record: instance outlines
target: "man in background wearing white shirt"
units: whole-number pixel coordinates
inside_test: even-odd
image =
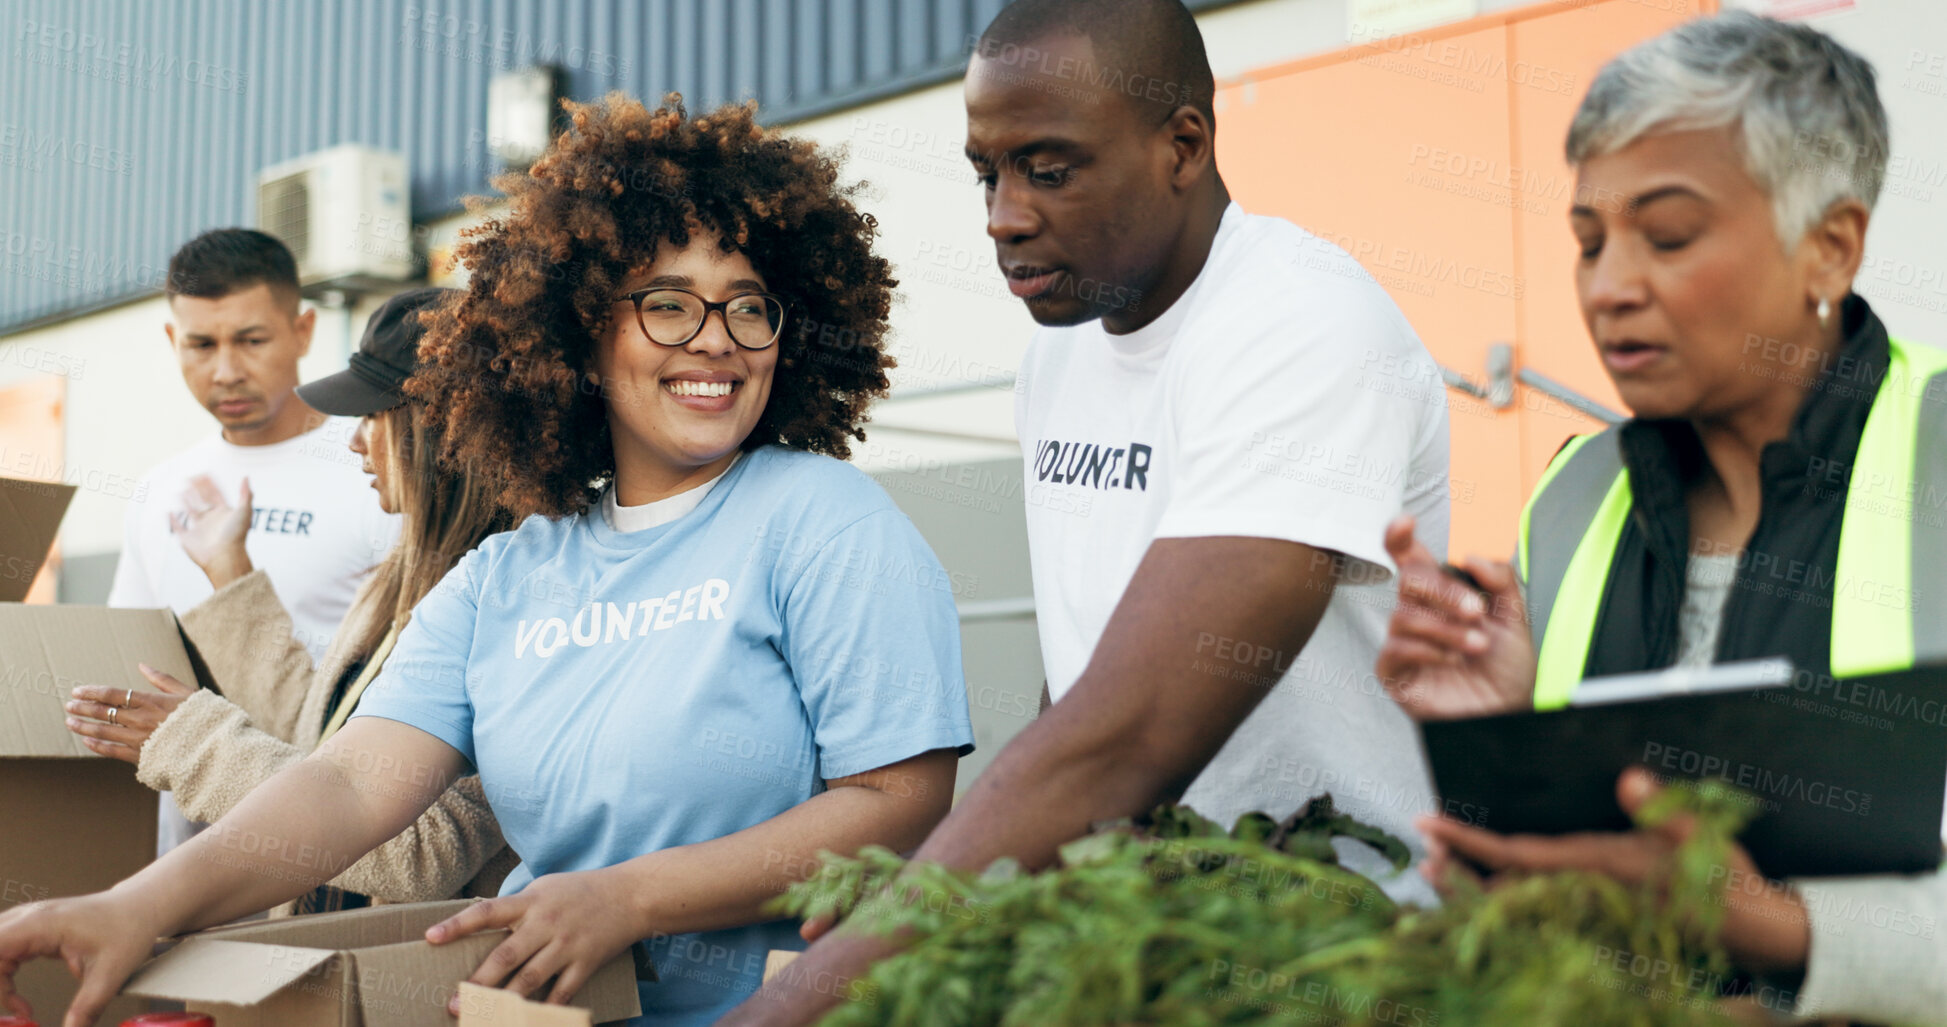
[[[398,530],[396,518],[383,513],[355,454],[345,444],[357,422],[318,415],[295,396],[299,360],[309,349],[316,311],[301,309],[295,261],[285,245],[262,231],[222,228],[199,235],[171,257],[166,293],[171,319],[164,329],[191,395],[215,417],[220,431],[153,468],[125,511],[124,540],[107,605],[185,611],[213,595],[209,579],[185,552],[173,528],[179,514],[232,504],[252,519],[245,547],[253,565],[264,569],[304,644],[321,657],[363,578],[391,546]],[[167,852],[195,831],[164,792],[157,851]]]
[[[1177,0],[1016,0],[981,36],[967,73],[968,156],[982,185],[1000,269],[1041,327],[1024,358],[1016,393],[1036,613],[1053,704],[1005,748],[915,856],[975,872],[1004,856],[1041,868],[1093,822],[1137,814],[1176,797],[1226,827],[1250,809],[1282,817],[1319,793],[1421,850],[1412,817],[1434,809],[1431,785],[1413,728],[1373,674],[1394,599],[1384,528],[1399,513],[1412,513],[1427,547],[1445,553],[1449,506],[1447,413],[1437,368],[1387,293],[1344,252],[1282,219],[1250,215],[1232,201],[1215,165],[1213,78],[1194,18]],[[734,1022],[804,1022],[836,999],[817,983],[854,977],[895,943],[843,933],[819,940],[779,984],[749,1002]],[[1417,874],[1397,876],[1349,843],[1340,855],[1400,897],[1431,898]]]

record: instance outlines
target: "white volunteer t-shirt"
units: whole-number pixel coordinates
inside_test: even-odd
[[[1024,452],[1026,514],[1040,638],[1051,696],[1059,700],[1080,676],[1150,541],[1167,537],[1246,536],[1291,540],[1354,558],[1310,641],[1296,659],[1242,655],[1215,638],[1188,659],[1224,668],[1235,680],[1277,685],[1189,789],[1183,801],[1226,825],[1252,809],[1281,817],[1320,792],[1331,792],[1341,808],[1392,831],[1420,850],[1410,819],[1434,804],[1413,726],[1380,687],[1373,669],[1396,592],[1382,530],[1398,512],[1411,512],[1428,547],[1445,555],[1449,516],[1447,411],[1437,368],[1385,291],[1340,249],[1281,219],[1249,215],[1232,203],[1197,281],[1169,310],[1137,332],[1110,336],[1099,322],[1039,329],[1022,363],[1015,416]],[[1417,897],[1424,890],[1413,873],[1388,889]]]
[[[284,442],[263,446],[237,446],[216,434],[152,469],[125,512],[124,543],[107,604],[116,607],[167,607],[181,614],[214,593],[205,573],[189,558],[169,528],[169,513],[186,508],[182,496],[191,478],[207,474],[228,501],[235,503],[241,479],[249,477],[253,493],[253,520],[245,545],[254,566],[263,569],[292,619],[295,633],[319,660],[341,623],[362,580],[393,546],[399,532],[399,518],[383,512],[359,457],[346,447],[358,419],[330,418],[321,427]]]

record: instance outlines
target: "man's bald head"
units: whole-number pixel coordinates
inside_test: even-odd
[[[1049,77],[1052,85],[1071,80],[1078,88],[1094,86],[1120,95],[1146,124],[1161,122],[1181,105],[1198,109],[1214,134],[1214,80],[1195,18],[1179,0],[1015,0],[999,13],[980,38],[974,54],[991,65],[1025,74]],[[1093,59],[1085,64],[1065,66],[1046,60],[1046,51],[1035,44],[1060,36],[1081,36],[1092,43]]]
[[[1018,0],[995,17],[971,59],[964,87],[968,121],[966,154],[986,195],[987,229],[1009,287],[1042,325],[1070,325],[1101,318],[1109,332],[1127,332],[1151,321],[1194,281],[1229,200],[1215,163],[1212,78],[1196,23],[1178,0]]]

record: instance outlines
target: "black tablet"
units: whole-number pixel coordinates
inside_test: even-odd
[[[1631,824],[1614,799],[1617,778],[1626,767],[1641,764],[1668,778],[1719,778],[1750,793],[1757,814],[1740,838],[1761,870],[1772,878],[1930,872],[1942,866],[1942,805],[1947,788],[1947,665],[1842,680],[1800,672],[1781,659],[1583,681],[1570,708],[1421,724],[1423,740],[1444,809],[1471,808],[1473,824],[1505,834],[1545,834],[1626,829]]]

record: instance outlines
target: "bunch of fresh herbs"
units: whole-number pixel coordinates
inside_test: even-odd
[[[1714,882],[1749,806],[1734,789],[1709,782],[1669,788],[1641,814],[1646,825],[1677,814],[1696,817],[1698,827],[1661,880],[1636,887],[1590,872],[1534,876],[1489,890],[1465,889],[1435,910],[1396,906],[1372,880],[1339,865],[1332,839],[1345,836],[1371,845],[1402,870],[1409,856],[1401,841],[1336,811],[1325,796],[1283,821],[1249,813],[1228,832],[1185,807],[1163,806],[1138,822],[1111,823],[1062,848],[1058,866],[1033,874],[1005,859],[974,877],[870,848],[855,859],[829,858],[821,875],[793,887],[777,908],[795,916],[842,915],[848,930],[906,934],[913,944],[875,967],[824,1022],[829,1027],[872,1024],[948,1027],[991,1024],[1250,1025],[1291,1023],[1412,1027],[1523,1024],[1720,1024],[1732,1022],[1715,996],[1729,969],[1714,936],[1722,917]]]

